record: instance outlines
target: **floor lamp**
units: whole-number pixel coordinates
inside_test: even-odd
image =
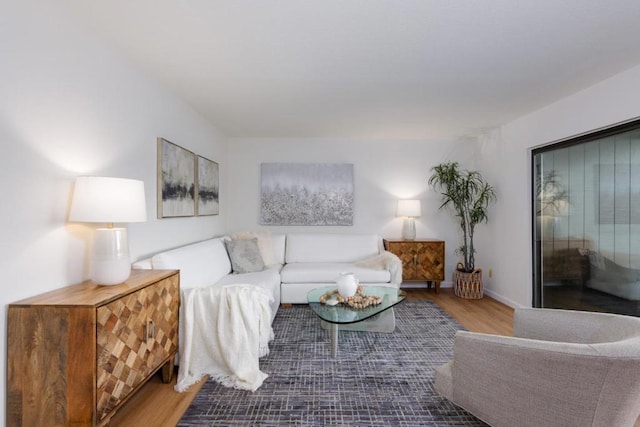
[[[108,227],[95,228],[93,237],[90,274],[90,278],[96,283],[102,285],[113,285],[122,283],[129,277],[131,269],[127,232],[126,227],[113,227],[113,223],[146,222],[146,205],[143,181],[122,178],[102,177],[77,177],[75,184],[69,217],[70,222],[106,223]]]

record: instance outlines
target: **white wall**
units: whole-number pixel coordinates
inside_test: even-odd
[[[254,139],[229,139],[228,155],[229,167],[228,174],[229,187],[228,208],[233,213],[228,222],[229,230],[234,231],[262,229],[277,232],[305,232],[376,233],[384,237],[401,237],[402,220],[395,217],[397,199],[402,198],[416,198],[422,200],[422,217],[416,220],[417,237],[444,239],[446,243],[446,281],[450,281],[457,258],[452,252],[460,245],[460,234],[450,212],[439,211],[440,200],[438,195],[427,183],[432,167],[444,161],[457,160],[466,167],[473,167],[476,144],[472,141],[376,141],[324,139],[278,139],[258,138]],[[354,167],[354,220],[352,226],[259,226],[260,200],[260,164],[271,162],[312,163],[352,163]]]
[[[511,123],[487,135],[478,146],[468,141],[357,141],[310,139],[235,139],[228,146],[216,129],[177,99],[137,71],[58,4],[29,0],[7,3],[0,15],[0,125],[1,221],[4,227],[0,244],[0,263],[5,281],[0,301],[5,308],[1,321],[0,364],[6,367],[6,308],[9,302],[83,280],[87,275],[87,244],[91,227],[65,223],[73,180],[77,175],[103,175],[143,179],[146,185],[149,222],[129,225],[132,257],[138,258],[166,248],[230,231],[261,229],[291,232],[375,232],[389,237],[400,236],[401,220],[394,217],[397,198],[421,198],[424,215],[417,222],[418,236],[444,239],[447,244],[447,281],[457,260],[452,251],[459,245],[458,229],[450,214],[438,210],[439,198],[426,184],[432,166],[444,161],[456,160],[466,167],[479,168],[498,191],[499,202],[491,208],[490,222],[477,228],[478,266],[494,269],[495,277],[486,281],[489,291],[512,304],[530,305],[531,287],[529,148],[640,116],[640,66]],[[353,162],[355,175],[355,212],[353,227],[259,227],[260,164],[264,162]],[[159,135],[220,163],[221,193],[221,216],[156,220],[156,139]],[[0,372],[2,402],[5,398],[5,369]],[[0,419],[4,419],[5,404],[1,406]]]
[[[480,254],[478,263],[494,269],[494,277],[490,285],[490,291],[504,300],[514,305],[530,306],[532,301],[532,273],[530,152],[532,148],[635,118],[640,116],[640,66],[638,66],[508,124],[486,136],[481,142],[479,149],[480,157],[480,168],[487,178],[496,183],[500,202],[493,211],[489,225],[478,237],[483,247],[492,244],[497,250]]]
[[[4,4],[0,20],[0,146],[1,195],[0,222],[4,226],[0,243],[0,269],[4,278],[0,300],[5,309],[0,321],[0,366],[6,366],[6,308],[8,303],[83,280],[87,277],[86,251],[91,229],[88,225],[67,224],[66,219],[74,178],[79,175],[102,175],[145,180],[148,215],[148,222],[128,225],[133,259],[178,244],[202,239],[223,232],[224,208],[220,216],[156,220],[156,137],[162,136],[208,158],[219,161],[221,168],[222,207],[225,203],[226,144],[216,129],[155,83],[146,78],[68,14],[59,3],[23,0]],[[5,402],[5,368],[0,373],[0,401]],[[0,420],[4,420],[5,404],[0,405]]]

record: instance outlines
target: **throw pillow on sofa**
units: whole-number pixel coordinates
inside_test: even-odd
[[[270,232],[247,232],[238,232],[231,235],[232,240],[242,240],[257,239],[257,243],[265,266],[278,263],[274,249],[274,243]]]
[[[241,240],[226,240],[225,245],[231,262],[232,268],[234,274],[247,273],[262,271],[265,266],[263,259],[258,246],[257,238]]]

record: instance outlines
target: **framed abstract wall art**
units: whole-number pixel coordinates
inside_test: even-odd
[[[195,171],[196,165],[195,154],[163,138],[157,138],[158,164],[158,181],[157,186],[158,218],[195,216]]]
[[[200,216],[209,215],[219,215],[219,168],[217,163],[201,156],[197,156],[197,160],[196,201],[196,215]]]
[[[301,163],[262,163],[261,168],[261,200],[260,221],[261,225],[353,225],[354,190],[353,179],[353,164]]]

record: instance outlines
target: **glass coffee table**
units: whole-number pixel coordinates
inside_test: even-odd
[[[338,337],[339,325],[352,324],[364,321],[385,311],[405,300],[406,296],[405,292],[397,288],[380,286],[363,286],[365,296],[376,296],[382,299],[381,303],[376,305],[370,305],[364,308],[353,308],[344,303],[332,305],[319,302],[323,295],[336,289],[335,285],[311,290],[308,294],[307,298],[310,308],[321,320],[329,325],[332,357],[336,357],[338,346]]]

